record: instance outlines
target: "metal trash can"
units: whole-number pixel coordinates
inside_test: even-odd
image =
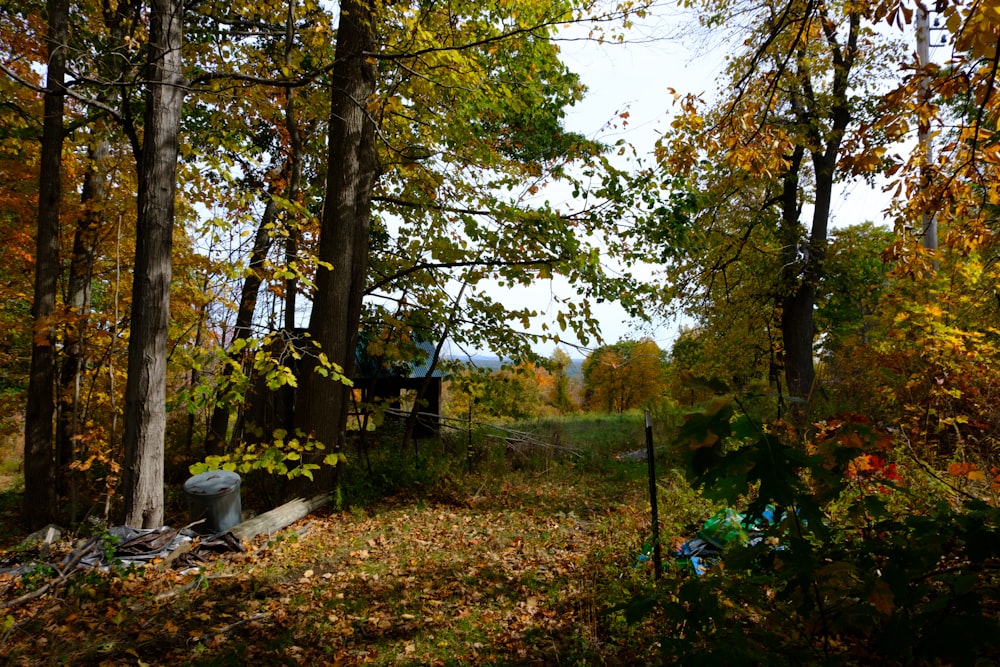
[[[193,522],[204,518],[205,522],[194,527],[200,533],[220,533],[228,530],[241,522],[240,476],[236,472],[217,470],[198,474],[188,479],[182,487],[188,499],[189,514]]]

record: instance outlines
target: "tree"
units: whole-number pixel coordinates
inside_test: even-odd
[[[143,141],[139,162],[137,237],[125,410],[123,498],[123,514],[126,525],[148,528],[161,526],[163,515],[163,457],[166,422],[166,368],[174,213],[179,133],[185,86],[181,54],[184,6],[179,0],[153,0],[149,20],[150,33]]]
[[[542,393],[538,384],[534,365],[522,364],[495,369],[470,365],[457,367],[449,374],[446,407],[448,413],[459,419],[467,419],[471,422],[497,422],[525,420],[538,417],[542,409]]]
[[[749,7],[741,3],[723,4],[721,21],[740,13],[749,18],[744,55],[731,61],[726,88],[728,95],[714,110],[703,116],[698,101],[686,99],[681,116],[663,141],[660,154],[667,172],[686,176],[676,182],[679,192],[696,192],[699,210],[679,220],[684,232],[710,221],[730,249],[720,254],[717,240],[683,253],[691,261],[667,267],[676,285],[695,284],[717,304],[722,293],[729,297],[728,281],[718,280],[738,262],[750,262],[763,287],[754,297],[774,310],[781,335],[780,355],[787,392],[800,407],[814,392],[815,305],[827,250],[834,183],[850,175],[867,175],[884,167],[879,155],[885,149],[870,138],[865,143],[850,130],[860,128],[873,111],[866,95],[879,84],[879,75],[894,59],[870,26],[876,19],[876,9],[865,3],[821,3],[792,1]],[[723,217],[721,208],[736,200],[746,215]],[[767,246],[756,245],[762,225],[768,230]],[[812,204],[808,227],[802,220],[805,204]],[[704,20],[720,20],[713,5]]]
[[[24,455],[25,489],[23,512],[26,523],[35,529],[46,523],[55,512],[55,462],[54,437],[56,358],[56,328],[53,317],[56,309],[56,288],[59,271],[59,226],[62,191],[61,167],[64,132],[64,91],[66,72],[66,48],[69,18],[69,3],[65,0],[48,0],[48,17],[46,82],[39,182],[39,199],[33,315],[32,357],[25,422],[25,446]]]
[[[167,410],[188,400],[193,409],[213,403],[198,384],[218,371],[199,347],[230,344],[235,330],[248,348],[259,345],[246,333],[272,330],[280,316],[285,329],[294,329],[297,295],[312,299],[311,341],[284,349],[291,356],[306,354],[304,368],[282,368],[282,376],[304,385],[292,424],[332,446],[342,437],[343,426],[329,423],[329,413],[345,414],[342,392],[318,390],[316,369],[336,378],[351,368],[362,312],[381,345],[407,353],[407,340],[452,337],[464,344],[491,344],[523,356],[534,339],[524,332],[534,312],[498,303],[482,287],[496,281],[521,286],[559,274],[571,279],[583,295],[557,298],[559,327],[592,336],[597,326],[586,299],[615,297],[624,283],[607,276],[601,263],[599,203],[577,212],[560,211],[540,197],[548,184],[561,179],[580,189],[568,168],[579,160],[603,170],[603,145],[562,130],[564,109],[582,96],[581,83],[561,64],[553,31],[563,21],[582,20],[591,7],[573,2],[549,4],[527,1],[484,9],[476,2],[435,5],[348,3],[341,7],[333,65],[328,61],[332,21],[324,9],[290,2],[282,7],[152,5],[149,14],[138,1],[82,6],[65,50],[73,75],[65,93],[74,100],[70,152],[81,160],[93,146],[93,166],[73,172],[71,191],[83,192],[79,217],[61,233],[74,238],[61,304],[55,301],[63,336],[58,457],[59,477],[66,463],[114,484],[120,385],[117,343],[131,320],[125,406],[125,510],[129,523],[158,523]],[[218,289],[234,278],[221,272],[216,238],[240,235],[242,226],[216,227],[199,220],[208,258],[187,251],[193,229],[172,221],[194,211],[193,198],[205,210],[253,210],[252,201],[263,202],[234,330]],[[37,60],[27,61],[18,30],[5,23],[4,84],[16,81],[30,91]],[[117,209],[133,178],[138,180],[135,272],[110,277],[101,270],[130,264],[132,216]],[[110,180],[99,165],[120,165],[127,145],[137,162]],[[620,21],[634,8],[630,3],[594,20]],[[324,129],[331,138],[325,160],[314,151]],[[220,440],[230,417],[223,408],[212,430]],[[285,108],[274,113],[267,97],[284,90]],[[96,220],[114,220],[114,234],[103,238]],[[309,227],[325,197],[322,230]],[[117,216],[100,205],[104,184]],[[332,112],[311,93],[326,88]],[[263,293],[271,307],[263,314],[254,302]],[[326,180],[324,198],[307,189]],[[242,384],[221,395],[237,402]],[[133,294],[132,304],[118,295],[120,285]],[[192,385],[185,393],[167,391],[182,382]],[[284,256],[275,258],[276,239],[282,239]],[[185,94],[195,101],[182,116]],[[185,24],[191,37],[180,52]],[[469,285],[456,300],[454,285]],[[24,26],[38,25],[27,11]]]
[[[75,476],[69,470],[77,459],[77,444],[82,434],[81,423],[81,382],[87,359],[85,340],[99,233],[104,223],[102,213],[107,211],[107,177],[106,170],[110,145],[106,137],[95,132],[87,152],[87,167],[81,188],[81,209],[75,231],[70,255],[65,304],[66,312],[63,333],[62,363],[60,369],[57,395],[58,403],[58,419],[56,429],[56,460],[57,490],[61,496],[70,496],[71,519],[75,520],[77,488]]]
[[[574,412],[577,408],[571,393],[571,382],[569,371],[573,362],[567,353],[561,348],[556,348],[551,357],[551,369],[552,383],[549,391],[548,400],[561,414],[568,414]]]
[[[935,41],[944,34],[954,49],[945,63],[911,61],[895,87],[883,96],[875,114],[864,122],[860,139],[870,145],[880,137],[902,137],[914,130],[934,136],[935,150],[928,154],[929,142],[921,142],[914,150],[885,156],[892,200],[889,213],[896,226],[893,242],[883,255],[890,273],[879,276],[882,268],[859,260],[831,262],[847,269],[836,281],[861,273],[869,286],[844,289],[844,300],[831,296],[823,300],[819,315],[832,324],[829,340],[838,385],[833,388],[842,402],[878,420],[899,425],[910,448],[928,460],[978,460],[987,467],[993,464],[990,414],[982,408],[995,372],[991,359],[998,306],[991,285],[994,279],[997,161],[991,147],[999,113],[995,91],[998,17],[980,3],[938,3],[933,9],[946,31],[935,33]],[[903,2],[876,6],[877,15],[900,28],[914,19],[913,6]],[[921,243],[927,218],[934,217],[943,233],[939,249]],[[855,248],[868,245],[864,234],[853,238]],[[864,407],[852,402],[864,396]]]
[[[289,88],[286,92],[284,127],[288,138],[286,154],[282,159],[279,175],[269,185],[264,208],[255,234],[239,296],[230,347],[237,349],[252,338],[259,294],[267,276],[266,265],[276,239],[283,235],[285,240],[285,272],[291,275],[286,282],[284,328],[288,338],[294,337],[295,297],[297,287],[294,267],[298,261],[297,251],[298,239],[301,233],[294,220],[294,207],[300,195],[304,158],[303,131],[296,116],[295,91]],[[215,407],[212,411],[205,443],[206,455],[219,454],[227,441],[234,400],[230,399],[238,386],[233,377],[238,362],[223,363]],[[243,362],[243,375],[250,375],[249,363]],[[289,43],[286,47],[286,60],[291,51]],[[238,439],[241,428],[233,435]],[[282,229],[281,220],[284,215],[285,221]]]
[[[369,21],[382,26],[380,13],[356,8],[352,24],[341,24],[334,68],[334,91],[329,163],[348,167],[329,171],[318,258],[323,267],[317,275],[309,332],[338,374],[350,375],[363,296],[375,292],[399,303],[399,310],[372,308],[382,321],[376,327],[394,328],[412,308],[428,314],[433,329],[418,336],[429,341],[448,335],[457,341],[525,354],[529,338],[512,331],[507,322],[526,323],[533,314],[526,308],[507,308],[475,288],[482,283],[526,284],[559,272],[580,283],[594,283],[591,294],[608,291],[597,247],[584,245],[585,232],[594,228],[587,215],[563,215],[546,203],[533,207],[524,203],[550,179],[563,177],[568,160],[594,155],[599,146],[558,129],[564,106],[579,98],[580,86],[559,61],[549,38],[554,22],[572,18],[572,3],[538,6],[527,2],[514,18],[503,7],[483,13],[481,7],[459,3],[412,14],[395,5],[382,10],[406,28],[378,42]],[[311,372],[320,360],[314,357],[306,365],[301,429],[328,444],[339,441],[346,416],[346,390],[319,391],[323,379]],[[559,325],[577,327],[580,336],[596,326],[587,304],[568,300]],[[352,50],[368,52],[381,68],[368,70]],[[464,302],[451,297],[457,286],[469,286]],[[501,126],[512,133],[505,138],[495,134]],[[340,99],[341,90],[352,90],[350,100]],[[469,21],[455,21],[456,15],[468,13]],[[370,220],[373,205],[379,205],[377,218]],[[378,160],[386,171],[377,179]],[[331,424],[330,413],[344,417]],[[371,265],[370,278],[362,269]]]
[[[824,277],[819,290],[816,317],[819,328],[825,333],[820,345],[825,360],[831,359],[839,353],[852,347],[870,344],[870,331],[877,326],[875,319],[883,296],[890,288],[890,266],[883,261],[882,255],[892,244],[894,237],[891,230],[869,222],[834,230],[831,235],[831,240],[824,267]]]
[[[63,280],[62,267],[70,268],[65,284],[65,301],[60,306],[57,295],[47,298],[48,287],[36,289],[39,298],[55,305],[49,325],[64,328],[63,367],[60,375],[58,437],[57,451],[46,454],[60,467],[55,473],[59,495],[76,492],[67,481],[69,465],[88,470],[98,458],[107,466],[106,484],[112,484],[118,478],[113,469],[121,464],[109,454],[115,446],[118,397],[115,390],[114,343],[121,329],[120,313],[109,310],[100,317],[104,325],[86,330],[92,288],[104,291],[109,306],[119,307],[120,270],[107,283],[91,275],[97,258],[97,219],[116,219],[101,202],[104,155],[113,151],[109,140],[122,138],[107,130],[106,120],[111,118],[131,145],[141,173],[137,209],[144,221],[173,217],[173,172],[177,148],[176,136],[158,137],[157,112],[151,112],[142,130],[136,130],[132,93],[138,87],[131,85],[140,72],[132,66],[139,42],[134,39],[141,23],[138,2],[120,2],[113,7],[82,6],[80,15],[58,49],[71,63],[65,67],[74,74],[71,82],[63,84],[62,93],[75,100],[68,137],[86,136],[95,158],[83,170],[75,170],[74,152],[60,151],[57,158],[74,180],[73,190],[82,189],[82,205],[73,217],[73,250],[68,262],[57,262],[55,273],[46,278],[52,286]],[[161,30],[157,25],[151,34],[163,35],[170,31],[170,38],[151,49],[147,74],[155,80],[165,67],[174,71],[161,79],[167,99],[181,94],[179,39],[173,39],[182,19],[173,7],[155,6],[152,14],[158,19],[166,17],[177,30]],[[100,365],[95,364],[90,375],[95,384],[99,373],[106,373],[112,391],[90,392],[90,409],[99,405],[110,410],[107,420],[93,428],[80,406],[81,374],[87,367],[84,340],[105,340],[109,342]],[[134,388],[128,428],[129,436],[142,440],[158,428],[145,429],[145,413],[165,415],[166,405],[147,411],[146,391],[157,386],[156,378],[141,378],[133,371],[129,378]],[[164,254],[162,247],[147,253],[134,275],[139,283],[149,278],[165,296],[170,280],[169,270],[154,277],[156,262],[145,261],[151,256]],[[149,323],[150,311],[169,308],[169,300],[154,296],[139,302],[134,315],[141,328],[157,328]],[[148,495],[157,496],[162,511],[162,481],[156,479],[155,466],[130,465],[130,483],[140,476],[138,468],[148,467],[153,481]],[[5,64],[3,68],[8,77],[27,89],[34,89],[30,76]],[[149,229],[163,230],[164,225],[156,223],[139,233],[139,244],[149,251],[149,242],[162,244]],[[119,265],[125,252],[120,233],[112,248],[113,264]],[[129,192],[130,173],[119,174],[116,197]],[[132,358],[149,353],[143,348],[144,333],[137,333],[132,342],[139,345]],[[165,374],[167,344],[165,336],[161,336],[162,365]],[[169,262],[171,227],[166,224],[166,255]],[[51,411],[44,427],[51,444]],[[28,52],[16,52],[10,63],[32,55]],[[164,402],[166,392],[161,390],[151,403]],[[52,254],[44,252],[40,267],[46,266]],[[152,523],[160,524],[155,509],[149,511]],[[167,170],[165,182],[151,185],[150,181],[164,175]],[[84,460],[77,460],[78,451],[89,451]],[[117,217],[119,233],[126,218]],[[42,233],[38,240],[47,244],[47,233]],[[42,394],[33,391],[29,404]],[[58,73],[58,68],[49,68],[49,75]],[[131,492],[137,493],[138,485],[132,484]],[[163,440],[158,446],[162,460]],[[170,321],[165,313],[159,321]],[[53,346],[53,360],[59,361]],[[57,235],[67,233],[57,227]],[[75,143],[72,150],[82,152]],[[150,150],[143,150],[142,140]]]
[[[375,51],[375,14],[373,5],[365,1],[345,0],[341,5],[337,44],[331,80],[331,106],[327,184],[318,260],[325,265],[318,273],[309,329],[310,336],[318,344],[324,359],[334,366],[332,378],[318,355],[310,354],[305,365],[302,425],[304,431],[331,447],[341,448],[348,416],[349,401],[346,387],[330,387],[325,384],[352,375],[368,264],[368,242],[371,212],[371,197],[379,166],[375,141],[375,125],[368,111],[376,85],[376,69],[368,56]]]
[[[615,344],[598,348],[585,359],[582,367],[587,403],[590,408],[620,413],[639,407],[662,396],[666,388],[665,361],[663,353],[651,338],[638,341],[625,340]]]
[[[24,436],[24,422],[16,417],[22,414],[25,389],[30,377],[30,364],[33,322],[31,316],[33,283],[34,241],[38,212],[38,126],[35,99],[25,93],[25,89],[4,79],[0,80],[0,89],[7,103],[0,111],[0,167],[4,175],[5,187],[0,188],[0,231],[7,242],[6,260],[0,268],[0,282],[4,287],[4,298],[0,300],[0,397],[5,408],[5,418],[0,421],[1,431],[11,437],[15,431]]]

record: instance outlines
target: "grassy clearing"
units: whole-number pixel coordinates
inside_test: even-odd
[[[258,541],[248,553],[224,557],[198,573],[180,574],[153,569],[79,575],[54,595],[0,613],[3,622],[0,652],[11,664],[374,664],[378,665],[643,664],[653,661],[658,649],[649,625],[628,626],[620,614],[607,611],[636,594],[650,579],[649,571],[634,566],[649,525],[645,463],[616,459],[617,454],[642,447],[642,418],[634,416],[530,424],[540,438],[558,437],[582,451],[578,456],[543,448],[526,460],[501,445],[482,445],[475,473],[464,472],[460,445],[422,453],[424,462],[373,452],[373,475],[356,475],[345,489],[344,510],[320,512],[268,541]],[[397,483],[397,494],[387,502],[357,503],[365,476],[388,488]],[[673,475],[666,471],[661,513],[670,525],[687,521],[683,510],[674,518],[668,508],[689,506],[670,497]],[[0,586],[7,599],[23,593],[28,581],[8,577]]]
[[[0,544],[5,544],[17,539],[17,530],[21,499],[23,492],[23,438],[22,423],[19,417],[12,417],[0,421]],[[7,402],[0,397],[0,409],[8,408]]]

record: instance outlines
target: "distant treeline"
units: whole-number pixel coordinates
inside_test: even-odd
[[[510,360],[505,360],[495,356],[474,356],[463,359],[473,364],[477,367],[495,370],[499,370],[504,363],[511,364]],[[567,368],[567,376],[572,377],[577,376],[582,374],[583,359],[571,359],[570,364]]]

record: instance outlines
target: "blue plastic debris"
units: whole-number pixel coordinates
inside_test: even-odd
[[[711,566],[720,561],[724,549],[731,543],[754,544],[762,538],[762,531],[769,525],[773,525],[775,521],[774,508],[769,505],[758,520],[751,521],[744,515],[730,508],[722,510],[706,521],[696,535],[680,544],[673,554],[675,558],[688,560],[698,577],[705,574]]]

